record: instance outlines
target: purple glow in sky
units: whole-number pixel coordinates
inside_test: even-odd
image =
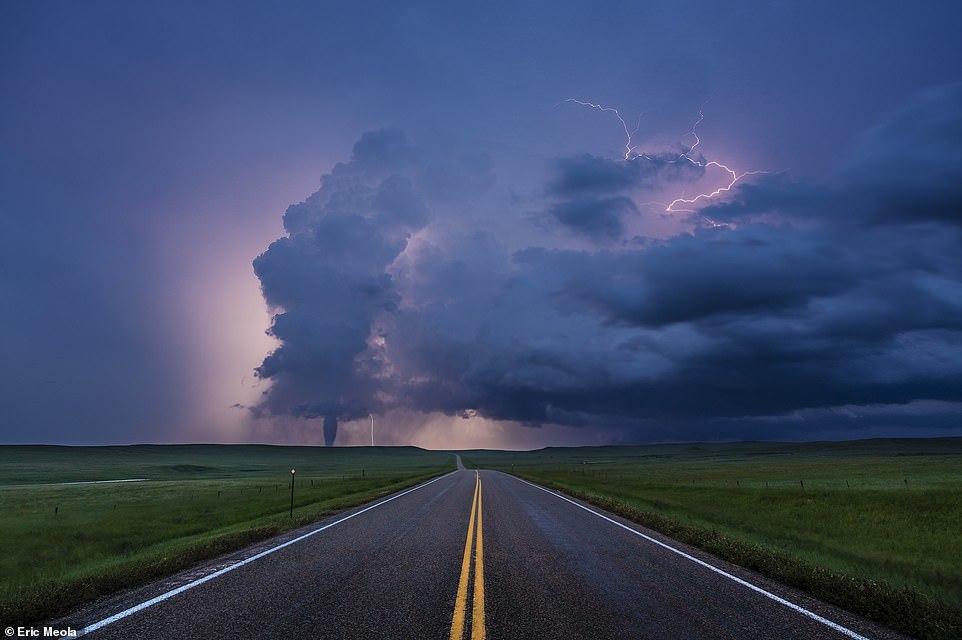
[[[862,7],[691,1],[655,6],[634,2],[598,3],[360,3],[339,7],[246,4],[9,2],[0,7],[0,293],[3,326],[0,442],[110,443],[216,441],[323,442],[323,422],[339,423],[336,444],[365,444],[373,412],[382,443],[443,447],[505,447],[708,439],[801,439],[962,433],[962,46],[956,34],[962,10],[951,2],[891,3]]]

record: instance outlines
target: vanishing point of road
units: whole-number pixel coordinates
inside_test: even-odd
[[[716,639],[901,638],[894,632],[600,510],[503,473],[464,469],[459,458],[457,471],[158,582],[103,600],[53,624],[72,627],[89,638],[217,639],[222,638],[434,638],[460,640],[546,638]]]

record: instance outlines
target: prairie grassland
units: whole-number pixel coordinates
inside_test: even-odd
[[[94,597],[176,571],[196,561],[238,548],[353,505],[359,504],[455,468],[453,455],[410,448],[336,448],[229,445],[86,447],[0,447],[0,621],[13,624],[50,618]],[[294,519],[290,518],[290,468],[296,468]],[[65,484],[59,483],[147,478],[129,483]]]
[[[830,443],[751,443],[558,448],[523,453],[471,452],[462,456],[466,465],[500,469],[566,492],[736,562],[808,590],[818,596],[921,637],[958,637],[962,628],[962,438],[943,439],[883,440]]]

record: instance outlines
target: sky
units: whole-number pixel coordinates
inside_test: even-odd
[[[341,2],[10,2],[0,3],[0,324],[0,443],[258,442],[349,445],[375,442],[441,448],[530,448],[559,445],[755,439],[800,440],[962,434],[962,39],[962,6],[954,2],[813,3],[809,2]]]

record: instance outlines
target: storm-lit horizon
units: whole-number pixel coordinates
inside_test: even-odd
[[[281,5],[22,2],[0,6],[0,244],[4,371],[0,444],[254,443],[363,445],[374,444],[450,449],[749,440],[793,441],[962,435],[962,44],[955,33],[962,9],[948,2],[839,7],[688,2],[653,8],[630,2],[463,6],[426,3],[365,3],[334,8],[287,2]]]

